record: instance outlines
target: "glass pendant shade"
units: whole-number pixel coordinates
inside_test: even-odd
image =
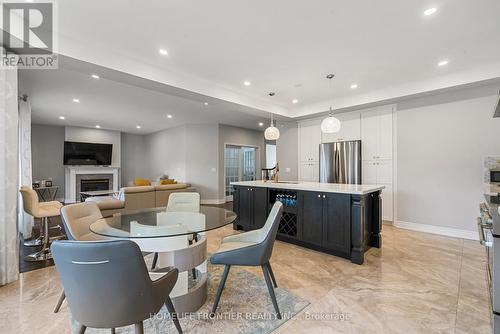
[[[264,135],[266,140],[275,140],[279,139],[280,135],[279,129],[275,127],[271,124],[265,131]]]
[[[335,117],[331,115],[330,115],[322,121],[321,126],[321,131],[324,133],[336,133],[340,131],[341,127],[341,122]]]

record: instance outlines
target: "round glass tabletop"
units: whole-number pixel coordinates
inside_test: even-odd
[[[149,238],[170,237],[186,235],[203,232],[219,228],[232,223],[236,218],[236,214],[232,211],[216,207],[200,206],[200,213],[190,212],[167,212],[165,208],[155,208],[135,210],[116,214],[110,217],[100,219],[90,225],[90,230],[94,233],[105,236],[120,238]]]

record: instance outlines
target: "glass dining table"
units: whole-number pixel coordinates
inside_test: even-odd
[[[234,212],[223,208],[204,206],[200,206],[200,212],[176,212],[166,211],[166,208],[153,208],[128,211],[98,220],[90,225],[90,231],[108,239],[127,239],[135,242],[144,253],[158,253],[157,268],[176,267],[179,271],[179,277],[176,285],[170,295],[178,313],[195,312],[205,303],[207,296],[207,244],[205,232],[221,228],[234,222],[237,216]],[[156,275],[162,275],[153,271],[149,274],[154,279]]]

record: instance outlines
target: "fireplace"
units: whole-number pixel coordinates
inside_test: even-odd
[[[90,191],[98,189],[105,190],[111,190],[118,192],[120,187],[119,178],[119,167],[87,166],[67,166],[65,169],[65,203],[74,203],[80,200],[81,196],[80,192],[85,190]],[[108,180],[107,184],[105,184],[105,180]]]
[[[110,180],[106,178],[107,179],[84,179],[80,180],[80,186],[81,192],[94,191],[105,190],[109,190],[110,188]]]

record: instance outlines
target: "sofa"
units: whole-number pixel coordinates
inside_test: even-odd
[[[113,214],[125,211],[148,208],[160,207],[164,207],[167,205],[170,194],[176,192],[196,192],[196,189],[191,187],[189,184],[180,183],[174,184],[147,186],[141,186],[123,187],[117,196],[104,196],[88,197],[86,201],[96,202],[104,217],[113,215]]]

